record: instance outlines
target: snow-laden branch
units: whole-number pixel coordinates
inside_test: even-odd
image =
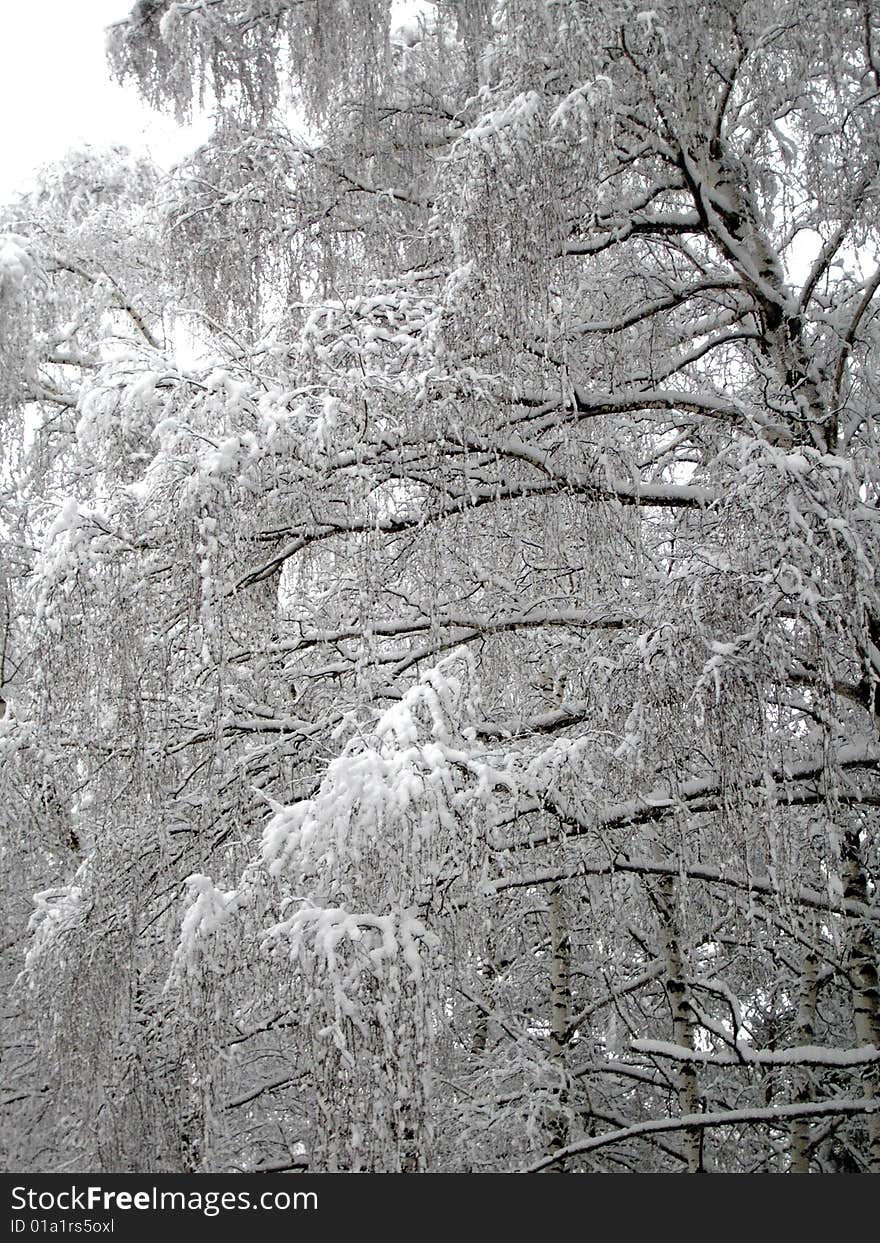
[[[250,1103],[266,1093],[281,1089],[302,1081],[305,1077],[305,1072],[299,1072],[292,1074],[288,1074],[278,1077],[240,1094],[226,1101],[223,1108],[227,1110],[232,1110]]]
[[[689,211],[674,215],[635,215],[620,227],[610,232],[597,234],[587,240],[568,243],[563,248],[562,254],[573,256],[597,254],[634,237],[665,237],[698,233],[703,230],[704,225],[697,211]]]
[[[466,638],[472,635],[540,628],[571,628],[575,630],[608,630],[621,629],[644,620],[635,615],[614,617],[603,610],[563,608],[549,610],[537,607],[495,617],[472,615],[450,611],[441,612],[434,616],[409,619],[381,619],[360,625],[330,630],[303,631],[298,638],[283,646],[283,650],[293,652],[321,644],[335,644],[344,640],[359,639],[366,637],[402,637],[439,629],[459,632]]]
[[[572,838],[625,825],[654,822],[681,811],[701,812],[715,809],[722,787],[720,775],[685,780],[672,791],[665,785],[623,802],[607,805],[589,816],[568,803],[557,793],[548,790],[518,809],[518,816],[532,812],[543,811],[552,815],[562,828],[564,836]],[[843,746],[833,757],[833,763],[842,770],[857,768],[877,769],[880,759],[880,747],[873,743],[863,742]],[[784,786],[792,782],[804,782],[821,777],[827,766],[825,758],[816,758],[777,767],[769,775],[773,784]],[[505,849],[513,850],[529,849],[559,841],[557,831],[551,834],[533,834],[528,837],[508,842]],[[766,785],[768,774],[763,771],[741,776],[740,783],[744,788],[758,788]],[[786,790],[779,800],[784,803],[798,801]]]
[[[571,1157],[633,1139],[647,1138],[654,1135],[689,1129],[706,1129],[753,1124],[782,1125],[799,1118],[856,1116],[880,1111],[880,1099],[865,1098],[843,1099],[773,1106],[763,1108],[728,1110],[716,1113],[696,1113],[673,1119],[656,1119],[639,1123],[581,1141],[559,1149],[531,1165],[523,1168],[522,1173],[533,1173]]]
[[[814,1045],[799,1046],[780,1050],[755,1049],[738,1040],[735,1055],[691,1049],[663,1041],[636,1039],[629,1044],[633,1052],[681,1063],[732,1066],[811,1066],[845,1068],[857,1068],[880,1062],[880,1050],[875,1045],[843,1050]]]
[[[697,394],[666,389],[626,390],[619,392],[591,392],[577,387],[574,394],[575,410],[582,415],[597,416],[646,410],[665,410],[698,415],[727,422],[735,426],[749,426],[751,419],[745,408],[736,402],[707,393]]]
[[[740,278],[720,275],[714,278],[673,286],[666,295],[638,305],[618,318],[603,320],[585,320],[573,323],[567,330],[572,336],[593,334],[614,335],[657,315],[680,306],[704,293],[724,291],[741,288]]]
[[[45,265],[47,273],[62,271],[79,277],[94,286],[102,285],[110,291],[114,303],[127,314],[138,331],[150,347],[157,351],[161,351],[161,344],[147,324],[143,316],[122,288],[117,280],[107,273],[95,274],[66,257],[55,255]]]
[[[405,517],[385,516],[349,517],[335,521],[316,521],[303,527],[272,556],[242,575],[231,589],[231,594],[271,578],[280,571],[289,559],[309,547],[337,536],[371,533],[397,534],[421,529],[470,512],[483,506],[556,494],[562,490],[569,494],[580,495],[593,502],[612,500],[627,506],[702,509],[714,503],[719,497],[711,490],[691,485],[652,485],[636,483],[602,484],[590,477],[567,475],[563,478],[522,481],[500,481],[496,484],[476,485],[463,494]],[[278,538],[280,532],[272,531],[271,538]],[[411,473],[399,477],[413,479]]]
[[[767,896],[777,899],[784,890],[768,875],[735,875],[707,865],[681,863],[677,861],[660,861],[617,854],[612,858],[602,861],[582,860],[573,865],[542,869],[532,872],[485,882],[486,893],[499,893],[518,888],[533,888],[587,876],[611,876],[617,873],[647,876],[668,876],[735,889],[750,895]],[[845,914],[880,923],[880,910],[853,899],[837,899],[806,887],[801,886],[784,892],[788,899],[801,906],[827,913]]]

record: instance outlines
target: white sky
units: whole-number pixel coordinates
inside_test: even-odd
[[[178,127],[172,118],[146,108],[131,85],[122,87],[110,79],[104,55],[104,27],[128,14],[135,0],[0,0],[0,204],[16,191],[27,188],[34,170],[57,159],[72,147],[88,143],[98,147],[122,144],[140,153],[147,152],[163,167],[184,155],[206,137],[210,126],[205,122],[191,130]]]

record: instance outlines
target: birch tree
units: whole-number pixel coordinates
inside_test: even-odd
[[[77,297],[103,299],[103,339],[78,366],[43,339],[26,347],[6,326],[4,374],[19,377],[7,404],[42,412],[34,443],[15,460],[16,485],[60,432],[15,610],[30,668],[2,721],[11,782],[41,747],[75,848],[37,900],[16,995],[37,1035],[26,1091],[54,1102],[36,1128],[60,1168],[75,1142],[94,1168],[824,1172],[880,1169],[880,998],[877,979],[878,549],[877,350],[880,15],[873,1],[722,0],[716,3],[442,0],[402,13],[388,3],[142,0],[109,34],[114,70],[178,116],[209,100],[216,135],[155,192],[161,273],[122,247]],[[41,223],[11,215],[4,259],[9,288],[50,320],[60,266]],[[42,827],[50,812],[24,796]]]

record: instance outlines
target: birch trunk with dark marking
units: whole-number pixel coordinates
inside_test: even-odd
[[[804,954],[802,963],[798,1011],[796,1029],[796,1044],[801,1045],[812,1045],[815,1040],[815,1024],[818,993],[819,959],[813,950],[809,949]],[[809,1173],[811,1149],[811,1135],[809,1118],[798,1118],[791,1125],[791,1140],[790,1173]],[[794,1098],[796,1102],[807,1102],[813,1099],[813,1087],[809,1069],[805,1067],[796,1071]],[[814,938],[817,930],[813,928]]]
[[[556,1106],[548,1110],[546,1125],[548,1155],[569,1143],[569,1124],[567,1111],[566,1070],[566,1051],[570,1038],[571,997],[570,984],[571,960],[571,944],[566,917],[564,895],[561,887],[555,885],[548,896],[548,911],[550,954],[550,1059],[558,1079]],[[565,1168],[561,1162],[548,1167],[548,1172],[563,1173]]]
[[[676,911],[675,879],[671,876],[663,876],[649,889],[659,916],[660,941],[659,950],[666,964],[666,978],[664,984],[671,1011],[673,1040],[676,1045],[694,1050],[694,1022],[689,1002]],[[676,1074],[676,1092],[680,1114],[690,1116],[698,1111],[698,1082],[695,1064],[682,1062]],[[683,1154],[688,1173],[704,1173],[702,1136],[698,1128],[685,1128],[683,1135]]]

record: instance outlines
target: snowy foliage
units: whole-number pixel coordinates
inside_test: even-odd
[[[880,662],[877,193],[880,164],[880,25],[873,7],[813,1],[438,0],[401,23],[392,4],[141,0],[110,35],[111,63],[153,102],[183,115],[202,99],[217,107],[216,134],[164,181],[120,151],[75,155],[0,217],[0,552],[2,857],[11,912],[3,968],[12,1017],[8,1165],[117,1169],[840,1171],[880,1169],[877,942]]]

